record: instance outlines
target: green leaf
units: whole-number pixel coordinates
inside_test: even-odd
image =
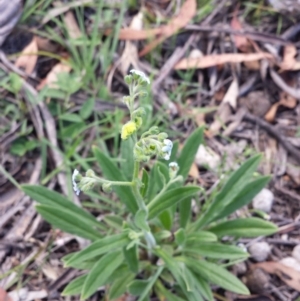
[[[185,230],[181,228],[174,233],[176,243],[178,244],[176,245],[184,245],[185,241],[186,241],[186,237]]]
[[[30,185],[24,184],[22,187],[23,192],[29,196],[34,200],[43,205],[62,208],[74,213],[78,215],[78,219],[83,223],[91,226],[95,226],[103,230],[107,230],[102,224],[97,221],[95,217],[81,208],[80,208],[63,196],[63,195],[56,192],[48,189],[44,187],[36,185]]]
[[[161,223],[166,230],[171,230],[171,229],[173,225],[173,220],[172,211],[170,210],[166,210],[164,211],[159,215],[159,219]]]
[[[141,196],[144,198],[146,197],[147,189],[148,191],[149,176],[148,172],[144,169],[143,168],[142,179],[142,184],[143,184],[141,188],[140,189]]]
[[[121,296],[122,295],[127,291],[127,287],[130,282],[134,279],[135,275],[131,273],[128,273],[115,280],[109,289],[108,301],[109,300],[114,300]]]
[[[186,141],[180,154],[178,158],[177,162],[180,168],[178,174],[183,176],[184,180],[187,177],[194,160],[199,147],[199,145],[203,143],[203,132],[204,128],[200,127],[193,132]],[[184,228],[187,224],[190,219],[191,215],[191,198],[187,198],[183,201],[179,203],[179,219],[180,227]]]
[[[195,194],[200,190],[200,188],[196,186],[184,186],[186,187],[182,187],[169,190],[162,194],[152,200],[151,201],[147,206],[149,210],[149,217],[147,218],[151,219],[159,215],[160,213],[186,198]]]
[[[83,119],[85,120],[89,118],[93,112],[95,104],[95,99],[94,97],[90,97],[89,99],[84,102],[81,108],[79,113],[82,118]]]
[[[126,261],[128,265],[128,266],[133,273],[138,273],[139,269],[138,253],[137,246],[138,245],[134,245],[134,246],[128,249],[126,247],[124,248],[123,249],[124,256]]]
[[[123,218],[119,217],[121,216],[113,215],[105,215],[103,219],[105,223],[107,223],[110,227],[120,230],[122,229],[123,222]]]
[[[142,209],[139,209],[136,214],[134,218],[135,225],[140,229],[145,231],[148,232],[150,231],[150,229],[147,222],[147,218],[148,214],[146,210]]]
[[[258,155],[249,159],[236,171],[232,174],[220,192],[216,196],[215,200],[210,204],[207,210],[194,224],[194,228],[198,229],[204,226],[217,219],[220,213],[242,192],[244,188],[250,181],[252,177],[254,172],[257,168],[262,156]]]
[[[142,301],[148,296],[150,291],[154,285],[156,281],[160,275],[164,268],[165,267],[160,266],[157,270],[155,274],[147,281],[147,285],[139,295],[139,297],[138,301]]]
[[[181,175],[185,178],[187,177],[191,167],[193,163],[200,144],[204,143],[203,142],[203,132],[204,128],[200,127],[193,132],[186,141],[181,152],[179,157],[178,158],[177,162],[180,168],[178,174]]]
[[[182,276],[182,274],[181,263],[177,261],[164,250],[159,247],[154,250],[154,252],[158,257],[162,258],[166,266],[172,274],[176,281],[179,285],[182,291],[186,296],[188,301],[199,301],[199,298],[192,293],[194,292],[189,292],[186,285],[185,281]]]
[[[228,206],[224,208],[224,210],[219,212],[219,213],[214,220],[218,220],[228,216],[233,213],[237,210],[250,203],[253,199],[267,184],[270,181],[271,177],[267,176],[262,176],[252,181],[244,187],[242,191],[232,200]]]
[[[94,242],[86,248],[76,253],[70,258],[66,260],[64,260],[65,264],[65,266],[76,266],[76,264],[93,258],[100,255],[125,247],[130,241],[129,237],[128,239],[128,234],[124,233],[120,233],[122,234],[117,234],[100,239]]]
[[[181,228],[185,228],[187,224],[191,217],[191,208],[192,200],[190,196],[179,203],[179,223]]]
[[[68,284],[65,288],[62,293],[63,296],[68,296],[80,294],[84,283],[88,275],[86,274],[81,276],[80,276],[76,278],[69,283]]]
[[[122,252],[111,252],[105,255],[96,263],[94,267],[90,272],[84,283],[82,290],[81,296],[81,300],[84,300],[88,298],[98,290],[98,288],[105,284],[110,275],[119,267],[124,259]]]
[[[150,175],[148,187],[147,196],[148,201],[152,200],[163,187],[163,183],[161,179],[161,178],[163,174],[166,180],[169,178],[169,172],[168,167],[164,164],[158,161],[153,165],[153,166],[151,170]]]
[[[237,238],[240,237],[255,237],[263,235],[269,235],[275,233],[278,229],[276,225],[270,222],[263,220],[259,218],[251,217],[253,218],[243,218],[222,222],[216,225],[209,228],[209,232],[210,231],[214,233],[219,237],[227,236],[233,236]]]
[[[135,279],[137,280],[133,280],[128,286],[128,290],[130,294],[136,296],[140,296],[147,286],[148,284],[148,280]]]
[[[215,300],[214,299],[211,288],[208,282],[204,279],[198,275],[192,272],[195,278],[195,280],[197,283],[198,289],[205,299],[206,300],[211,301]]]
[[[120,165],[121,165],[121,169],[123,172],[127,180],[131,180],[133,175],[134,161],[133,153],[134,145],[134,141],[132,137],[128,138],[130,139],[122,140],[121,143],[121,157],[122,159]]]
[[[227,290],[240,294],[249,294],[248,288],[238,279],[235,276],[219,265],[202,260],[196,260],[191,258],[185,257],[180,257],[180,261],[182,261],[192,270],[197,274],[198,274],[206,280],[211,282]]]
[[[77,123],[81,123],[82,122],[82,118],[78,115],[73,113],[66,113],[59,116],[60,121],[61,120]]]
[[[103,236],[89,224],[85,223],[85,219],[76,213],[65,208],[59,207],[55,207],[43,205],[37,205],[36,208],[37,212],[41,214],[43,218],[55,227],[60,229],[64,231],[87,239],[94,240],[98,239]]]
[[[188,235],[187,239],[187,243],[200,242],[198,243],[207,242],[213,242],[218,240],[217,236],[213,233],[208,231],[196,231],[198,232],[194,232]]]
[[[223,259],[236,259],[247,258],[249,254],[245,252],[240,248],[236,246],[230,245],[226,245],[221,243],[213,242],[199,242],[197,243],[187,244],[185,248],[184,247],[183,252],[201,255],[201,256],[210,258]]]
[[[104,175],[108,180],[119,181],[126,181],[125,177],[121,171],[112,161],[112,160],[97,148],[93,146],[93,149],[94,155],[97,160],[100,167]],[[135,198],[132,191],[130,187],[124,186],[114,186],[114,191],[116,192],[120,199],[126,206],[130,212],[134,214],[137,212],[138,208]]]
[[[184,301],[184,299],[180,298],[180,297],[173,294],[167,289],[166,289],[160,281],[157,281],[155,287],[157,291],[161,294],[169,301]]]

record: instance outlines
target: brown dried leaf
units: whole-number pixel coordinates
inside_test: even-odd
[[[197,166],[195,162],[191,165],[191,167],[189,171],[189,176],[190,176],[194,179],[198,179],[199,175],[199,171]]]
[[[297,53],[296,47],[292,44],[288,44],[290,45],[286,45],[284,49],[283,60],[279,65],[282,70],[300,70],[300,61],[296,61],[295,57]]]
[[[237,100],[239,93],[239,88],[237,79],[235,78],[232,82],[227,91],[222,101],[225,103],[229,103],[231,107],[235,109],[237,105]]]
[[[266,262],[258,263],[253,266],[260,268],[261,268],[270,274],[275,274],[279,277],[280,277],[282,281],[292,288],[298,291],[300,291],[300,272],[299,272],[294,269],[283,264],[279,262],[275,262],[269,261],[271,262]]]
[[[279,107],[279,106],[283,105],[282,106],[292,109],[295,108],[297,104],[297,100],[294,97],[283,91],[280,94],[280,98],[279,102],[276,103],[272,105],[272,106],[266,114],[265,116],[265,120],[269,122],[273,122],[276,116],[277,111]]]
[[[206,134],[210,137],[217,135],[220,131],[221,127],[227,122],[229,118],[232,114],[231,109],[229,103],[222,102],[219,107],[215,115],[215,118],[209,129]]]
[[[274,103],[265,115],[264,117],[266,121],[271,122],[273,122],[275,118],[279,105],[280,105],[278,101],[277,103]]]
[[[124,50],[120,59],[120,64],[119,68],[123,75],[125,75],[128,73],[128,69],[132,64],[134,68],[135,69],[139,69],[139,64],[138,66],[139,61],[138,56],[138,50],[137,45],[133,42],[128,40],[126,42]],[[134,16],[129,27],[136,30],[138,30],[142,29],[143,23],[143,14],[144,13],[140,12]]]
[[[233,40],[235,44],[236,47],[243,52],[249,52],[251,45],[246,37],[241,35],[233,35]],[[234,30],[238,31],[243,30],[243,29],[242,25],[237,16],[237,8],[234,12],[233,17],[231,21],[231,28]]]
[[[68,73],[72,70],[71,66],[66,63],[62,62],[61,62],[57,64],[56,64],[47,75],[47,77],[41,81],[41,83],[37,86],[36,90],[41,90],[43,87],[47,85],[52,88],[56,88],[57,86],[56,81],[57,83],[58,78],[58,74],[64,73]]]
[[[72,12],[70,11],[65,14],[64,19],[63,17],[66,27],[66,28],[69,34],[70,38],[75,39],[81,38],[82,34],[80,30]]]
[[[206,68],[227,63],[238,63],[261,60],[262,59],[272,59],[274,58],[272,54],[264,52],[259,53],[255,53],[243,54],[239,53],[227,54],[219,54],[207,55],[202,58],[185,58],[180,61],[176,64],[174,69],[178,70],[181,69],[189,69],[200,68],[198,69]]]
[[[35,37],[33,37],[32,41],[25,47],[20,55],[17,59],[15,63],[15,66],[19,68],[23,68],[25,72],[29,75],[32,73],[34,69],[37,62],[38,56],[37,54],[38,50],[37,42]]]
[[[160,35],[156,40],[145,46],[145,47],[139,54],[141,57],[150,51],[160,43],[175,33],[180,29],[186,26],[196,13],[196,0],[186,0],[182,6],[177,16],[176,16],[166,25],[162,26],[158,28],[150,29],[137,30],[132,28],[124,28],[120,30],[119,35],[119,40],[142,40],[151,38]],[[105,31],[106,36],[113,31],[110,29]]]
[[[0,301],[13,301],[12,297],[11,299],[10,297],[5,290],[0,287]]]
[[[170,21],[168,25],[162,27],[161,36],[144,47],[139,54],[139,56],[142,56],[148,53],[153,49],[159,44],[182,28],[186,26],[195,15],[197,10],[197,5],[196,0],[186,0],[182,6],[177,16],[176,16]]]

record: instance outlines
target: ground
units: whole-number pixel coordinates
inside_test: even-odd
[[[92,202],[94,195],[77,197],[73,194],[71,177],[74,168],[88,169],[95,159],[90,153],[93,145],[113,157],[119,157],[121,124],[129,119],[122,97],[129,92],[123,78],[132,68],[143,71],[150,79],[149,97],[142,101],[146,111],[146,126],[157,125],[181,146],[195,128],[204,126],[205,145],[200,148],[190,171],[188,181],[203,187],[208,195],[216,187],[223,176],[234,170],[250,156],[260,153],[264,156],[257,173],[272,176],[267,188],[272,200],[267,213],[256,209],[254,203],[236,213],[237,216],[257,215],[274,222],[279,230],[272,236],[238,240],[253,255],[243,264],[234,265],[231,269],[250,289],[251,297],[241,297],[213,287],[215,300],[299,300],[300,284],[299,240],[300,216],[300,84],[299,70],[300,4],[296,1],[248,1],[214,0],[102,1],[29,1],[12,0],[8,4],[0,1],[3,18],[0,23],[0,73],[1,100],[0,105],[0,243],[0,300],[41,300],[72,300],[59,295],[65,285],[78,274],[76,270],[63,268],[61,260],[63,256],[86,246],[87,241],[53,228],[37,214],[34,202],[19,189],[22,183],[39,184],[62,193],[78,205],[88,208],[96,215],[106,215],[114,203],[103,195],[98,203]],[[260,241],[265,243],[267,254],[262,260],[256,258],[260,245]],[[102,289],[89,300],[100,300]],[[124,295],[118,300],[132,300],[132,296]]]

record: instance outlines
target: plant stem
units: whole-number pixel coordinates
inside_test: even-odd
[[[133,183],[132,188],[133,193],[136,199],[140,210],[144,210],[147,212],[148,210],[140,193],[139,186],[139,181],[138,174],[139,176],[140,163],[137,161],[134,162],[134,167],[132,183]],[[151,232],[143,231],[146,242],[149,249],[153,249],[156,245],[156,242],[154,237],[152,233]]]
[[[96,180],[100,183],[104,184],[106,183],[110,184],[114,186],[133,186],[133,182],[119,181],[112,181],[106,180],[96,176],[91,177]]]

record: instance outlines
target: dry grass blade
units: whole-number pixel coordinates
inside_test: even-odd
[[[43,19],[41,23],[44,24],[48,22],[52,19],[68,11],[72,8],[87,4],[93,3],[93,0],[81,0],[77,1],[73,1],[68,4],[62,6],[61,2],[60,5],[61,6],[56,7],[49,11],[45,17]],[[59,5],[59,3],[60,2],[56,1],[56,5]]]

